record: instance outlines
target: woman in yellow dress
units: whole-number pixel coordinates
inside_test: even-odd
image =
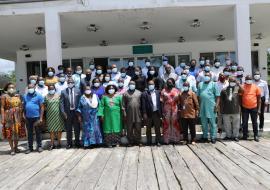
[[[5,92],[1,97],[1,110],[2,120],[1,120],[3,127],[2,131],[3,133],[4,138],[8,139],[11,149],[11,155],[15,155],[15,153],[19,153],[18,144],[19,137],[20,138],[22,138],[26,136],[24,123],[23,114],[22,103],[20,95],[16,93],[15,85],[13,83],[9,83],[5,86],[4,90]]]
[[[47,86],[51,85],[55,85],[58,81],[58,78],[55,74],[55,69],[52,67],[48,67],[47,70],[47,76],[45,80],[45,85]]]

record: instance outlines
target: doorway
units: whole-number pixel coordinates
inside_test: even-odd
[[[252,75],[255,71],[259,70],[259,64],[258,51],[252,51],[251,54],[252,69]]]
[[[108,58],[94,58],[95,67],[96,66],[102,66],[103,72],[105,72],[107,68],[108,64]]]

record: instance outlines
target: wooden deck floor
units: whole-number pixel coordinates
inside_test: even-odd
[[[238,189],[253,190],[270,189],[270,140],[262,139],[258,144],[253,141],[227,142],[219,142],[215,145],[209,144],[198,144],[194,146],[183,146],[179,145],[175,146],[147,147],[122,147],[109,149],[107,148],[100,148],[88,150],[78,149],[61,149],[26,155],[22,153],[15,156],[11,156],[7,154],[8,145],[4,142],[0,142],[0,189],[31,189],[35,190],[40,189],[110,189],[114,190],[119,189],[124,189],[128,190],[137,189],[148,190],[185,189],[189,190],[196,189]]]

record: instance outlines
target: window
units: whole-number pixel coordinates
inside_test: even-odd
[[[151,64],[152,65],[156,67],[160,67],[162,64],[162,56],[153,56],[150,58]]]
[[[29,61],[31,62],[27,62],[27,78],[29,78],[29,76],[33,75],[37,75],[39,76],[41,72],[40,61]]]
[[[173,56],[166,56],[168,59],[168,63],[175,68],[176,66],[175,55],[171,55]]]
[[[200,53],[200,58],[203,57],[206,59],[214,60],[214,53],[212,52],[209,52],[205,53]]]
[[[42,77],[46,77],[47,75],[46,71],[47,69],[47,61],[41,61],[41,69]]]
[[[137,59],[136,66],[140,66],[141,68],[145,67],[145,60],[149,58],[147,57],[138,57]]]
[[[110,58],[109,61],[109,65],[115,64],[117,66],[118,70],[122,67],[122,63],[120,59],[121,58]]]
[[[182,62],[186,63],[187,65],[190,61],[190,55],[178,55],[178,65]]]
[[[70,59],[64,59],[63,61],[62,59],[62,64],[64,68],[65,69],[70,67]]]
[[[71,66],[74,72],[77,66],[81,66],[83,70],[83,60],[81,59],[71,59]]]

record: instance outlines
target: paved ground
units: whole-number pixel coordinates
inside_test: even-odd
[[[24,189],[31,190],[44,189],[48,190],[57,189],[87,189],[118,190],[125,189],[129,190],[136,189],[148,190],[185,189],[189,190],[196,189],[235,189],[239,190],[244,189],[270,189],[270,140],[263,139],[258,143],[253,141],[227,142],[219,142],[215,145],[209,144],[185,145],[153,147],[123,147],[108,149],[109,148],[83,149],[58,149],[51,151],[45,151],[41,153],[33,153],[28,155],[21,153],[14,156],[7,154],[8,145],[5,141],[0,143],[0,189]],[[22,144],[20,148],[25,148],[26,144]]]

